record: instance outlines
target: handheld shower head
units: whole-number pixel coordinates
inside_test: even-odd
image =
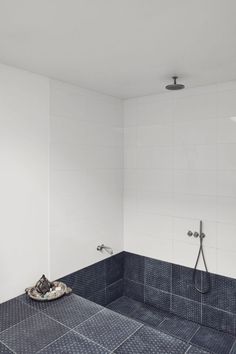
[[[185,88],[186,87],[182,84],[177,84],[177,82],[176,82],[178,78],[177,76],[173,76],[172,79],[173,77],[174,83],[172,84],[170,84],[164,87],[168,90],[180,90]]]

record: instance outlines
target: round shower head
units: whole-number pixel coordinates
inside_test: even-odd
[[[186,87],[182,84],[177,84],[177,82],[176,82],[178,77],[176,76],[171,77],[173,78],[174,82],[173,84],[170,84],[165,87],[167,90],[180,90],[185,88]]]

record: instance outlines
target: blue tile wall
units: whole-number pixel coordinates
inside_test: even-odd
[[[145,258],[145,284],[152,287],[169,292],[170,292],[171,286],[171,264],[166,262],[156,260],[149,258]]]
[[[144,284],[138,283],[130,280],[124,279],[124,296],[126,296],[138,301],[143,302],[144,302]]]
[[[171,312],[178,316],[194,322],[201,323],[201,303],[182,297],[174,295],[172,295],[171,306]]]
[[[145,258],[142,256],[137,255],[130,253],[125,252],[124,263],[124,278],[130,280],[143,284],[144,284],[144,264]]]
[[[162,291],[149,286],[145,286],[145,303],[153,306],[160,309],[170,312],[170,306],[171,294],[167,292]]]
[[[210,273],[211,287],[209,294],[199,294],[193,286],[193,269],[187,267],[181,266],[126,252],[124,258],[124,295],[139,301],[142,301],[163,310],[168,311],[180,317],[232,334],[236,335],[236,279],[234,279]],[[196,281],[199,288],[204,288],[206,283],[206,273],[201,271],[197,271]],[[144,300],[142,300],[142,291],[144,291]]]
[[[124,266],[124,251],[111,257],[75,272],[60,278],[60,282],[61,281],[65,283],[72,288],[73,292],[78,295],[90,300],[100,305],[105,306],[112,301],[119,297],[123,295],[123,288]]]
[[[211,291],[207,294],[201,295],[194,289],[192,280],[193,274],[193,269],[186,267],[165,262],[127,252],[120,253],[79,271],[65,276],[61,280],[71,287],[75,293],[96,303],[105,306],[110,303],[123,296],[148,304],[186,319],[223,331],[236,335],[236,279],[229,278],[213,274],[211,274]],[[206,280],[205,273],[198,270],[196,280],[199,287],[204,287]]]

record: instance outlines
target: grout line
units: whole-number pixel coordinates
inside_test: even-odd
[[[117,349],[122,345],[130,338],[138,331],[143,327],[145,326],[143,324],[141,325],[131,334],[122,342],[116,347],[112,350],[112,353],[114,353],[116,349]]]
[[[23,320],[22,320],[11,326],[0,332],[0,336],[1,335],[10,329],[11,329],[21,323],[29,319],[30,318],[31,318],[37,315],[38,313],[39,315],[39,310],[38,312],[34,314],[29,316]]]
[[[13,353],[16,354],[18,354],[6,344],[4,342],[0,340],[1,345],[2,344]]]
[[[61,336],[60,336],[51,342],[49,343],[38,351],[35,353],[39,353],[43,350],[48,347],[52,344],[59,340],[71,332],[73,331],[71,330],[69,331],[68,331]]]
[[[105,351],[109,350],[109,351],[111,350],[103,346],[97,342],[94,341],[90,338],[82,334],[77,332],[73,329],[72,332],[93,343],[94,344],[95,344],[103,349],[107,350]]]
[[[190,348],[191,348],[191,345],[189,345],[189,346],[185,352],[184,354],[187,354],[188,353]]]
[[[231,351],[234,349],[234,345],[236,345],[236,339],[233,343],[231,348],[229,354],[235,354]]]
[[[190,343],[192,339],[200,329],[201,328],[200,324],[197,329],[188,341]]]
[[[82,325],[86,322],[94,317],[98,314],[100,314],[100,313],[105,311],[106,310],[107,310],[105,307],[103,308],[88,318],[74,327],[70,329],[74,329],[73,330],[78,327]]]

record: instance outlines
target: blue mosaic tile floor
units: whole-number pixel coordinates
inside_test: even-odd
[[[73,294],[53,302],[45,304],[39,304],[29,299],[24,295],[0,305],[0,354],[32,354],[36,353],[47,354],[134,354],[230,354],[236,353],[236,338],[231,335],[201,326],[145,304],[139,302],[126,297],[122,297],[110,304],[106,308]]]

